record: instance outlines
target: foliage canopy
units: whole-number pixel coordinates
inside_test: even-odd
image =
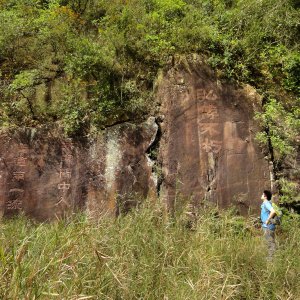
[[[136,0],[132,1],[118,0],[109,1],[83,0],[70,1],[66,0],[0,0],[0,53],[1,97],[0,116],[2,125],[25,125],[34,126],[47,122],[59,121],[66,127],[69,133],[90,129],[90,126],[103,126],[119,119],[126,119],[141,116],[149,110],[154,80],[159,69],[169,64],[171,56],[198,53],[206,56],[209,63],[219,70],[220,77],[250,83],[267,94],[290,93],[299,97],[299,72],[300,66],[299,43],[299,29],[300,11],[296,1],[287,0],[281,1],[265,0],[261,1],[217,0],[204,1],[194,0]],[[63,77],[66,92],[56,101],[49,101],[42,104],[35,100],[35,87],[45,84],[49,88],[50,82]],[[77,103],[67,91],[71,89],[81,96]],[[87,91],[87,96],[82,98],[82,90]],[[72,111],[65,109],[66,105],[72,106]]]

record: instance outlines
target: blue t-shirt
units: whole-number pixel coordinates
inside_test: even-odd
[[[266,222],[269,216],[272,209],[272,205],[271,201],[266,200],[262,203],[261,208],[261,220],[263,224],[262,225],[263,228],[267,228],[271,230],[275,230],[275,224],[271,224],[270,222],[267,226]]]

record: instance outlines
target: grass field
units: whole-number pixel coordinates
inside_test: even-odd
[[[187,215],[183,214],[173,217],[167,216],[159,206],[146,205],[128,214],[115,219],[104,217],[97,221],[89,219],[86,215],[80,214],[50,223],[37,224],[22,217],[11,220],[3,220],[0,225],[1,246],[0,251],[1,268],[0,291],[0,299],[152,299],[272,299],[295,300],[300,299],[300,226],[299,218],[288,218],[282,225],[277,235],[278,248],[272,263],[266,261],[266,249],[259,229],[254,227],[252,220],[234,216],[232,213],[207,210],[199,215],[198,221],[189,226]]]

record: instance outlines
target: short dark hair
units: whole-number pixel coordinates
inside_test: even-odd
[[[271,191],[267,190],[264,190],[263,192],[264,194],[267,198],[267,200],[271,200],[272,196],[272,195]]]

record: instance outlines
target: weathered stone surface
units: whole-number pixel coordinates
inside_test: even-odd
[[[209,69],[201,64],[169,71],[162,82],[158,92],[161,103],[161,113],[164,119],[161,125],[162,129],[162,140],[160,146],[160,158],[164,179],[162,187],[162,193],[171,209],[179,195],[190,199],[191,203],[198,205],[205,200],[212,202],[222,207],[227,207],[232,204],[236,204],[243,213],[250,208],[259,208],[261,190],[270,187],[270,177],[268,164],[254,140],[256,130],[253,118],[253,105],[257,102],[256,95],[230,85],[224,85],[217,80]]]
[[[152,117],[140,124],[124,123],[109,127],[99,133],[93,140],[84,139],[78,140],[66,139],[51,130],[17,130],[0,133],[0,213],[9,217],[22,211],[27,215],[42,220],[51,219],[79,209],[87,209],[91,215],[98,216],[104,213],[115,215],[136,205],[137,202],[148,197],[157,198],[157,193],[165,199],[169,208],[173,209],[176,203],[187,200],[197,206],[205,201],[224,208],[235,203],[243,213],[250,208],[259,208],[261,190],[270,187],[270,176],[269,165],[254,140],[256,129],[253,119],[254,106],[260,102],[255,92],[219,82],[204,64],[194,63],[175,67],[166,74],[158,86],[157,97],[161,105],[159,114],[156,118]],[[42,105],[47,105],[48,98],[59,99],[59,92],[52,87],[38,87]],[[54,86],[59,90],[59,81]]]
[[[147,122],[137,125],[126,123],[107,129],[93,141],[82,140],[78,141],[61,138],[58,134],[54,135],[51,130],[29,130],[1,133],[0,138],[0,211],[2,215],[11,216],[23,211],[27,215],[40,220],[52,219],[73,211],[87,207],[92,214],[108,212],[115,214],[124,206],[124,210],[135,204],[139,198],[146,198],[155,194],[155,185],[152,179],[152,167],[147,156],[147,151],[156,136],[157,128],[154,118],[150,118]]]
[[[1,210],[2,214],[9,216],[19,213],[22,210],[27,215],[43,220],[62,216],[66,211],[71,211],[84,205],[84,198],[86,193],[85,180],[86,180],[84,163],[85,152],[80,143],[65,139],[54,137],[51,135],[51,131],[42,130],[38,131],[28,129],[23,131],[2,133],[0,137],[0,142],[1,164],[0,168],[1,178],[1,192],[0,196]]]
[[[147,155],[147,151],[153,142],[157,133],[158,128],[154,118],[149,118],[149,120],[141,125],[137,125],[126,123],[108,129],[104,135],[98,137],[91,146],[89,155],[90,179],[88,190],[88,208],[91,214],[107,212],[113,212],[117,214],[123,209],[126,210],[137,203],[137,201],[150,197],[155,197],[156,190],[155,183],[152,173],[152,165]]]

